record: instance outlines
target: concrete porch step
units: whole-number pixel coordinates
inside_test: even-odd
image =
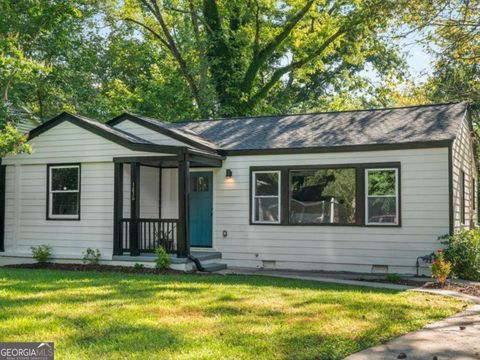
[[[215,251],[192,251],[191,255],[197,258],[205,269],[209,272],[213,272],[225,269],[226,265],[221,263],[222,253]],[[119,256],[113,256],[112,260],[116,262],[120,265],[133,266],[133,264],[138,262],[148,267],[154,267],[154,263],[156,258],[154,254],[151,253],[147,254],[143,253],[138,256],[133,256],[126,254]],[[175,255],[170,255],[172,269],[183,271],[191,271],[196,269],[195,264],[187,258],[179,258]]]
[[[226,264],[216,263],[210,263],[206,264],[202,264],[206,272],[214,272],[226,269],[227,267],[227,265]]]

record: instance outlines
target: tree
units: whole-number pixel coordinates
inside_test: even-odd
[[[199,0],[128,0],[113,6],[126,21],[136,25],[144,31],[144,36],[154,39],[168,55],[187,84],[191,97],[201,116],[206,117],[214,115],[230,116],[275,110],[277,103],[285,105],[284,98],[307,99],[317,91],[326,90],[336,79],[351,78],[369,66],[383,74],[401,66],[401,61],[392,43],[382,36],[391,24],[395,15],[403,10],[407,2],[371,0],[367,1],[309,1],[292,0],[283,2],[260,0],[235,1]]]
[[[411,88],[411,98],[418,98],[419,92],[432,102],[468,101],[473,105],[475,121],[480,121],[479,110],[480,102],[480,0],[459,0],[449,1],[443,0],[434,2],[417,2],[416,6],[407,19],[418,29],[423,31],[424,36],[421,42],[435,59],[433,73],[421,87]]]
[[[29,144],[27,144],[27,136],[23,135],[9,122],[0,132],[0,158],[1,158],[9,154],[17,154],[26,152],[29,153],[31,152],[31,148]]]

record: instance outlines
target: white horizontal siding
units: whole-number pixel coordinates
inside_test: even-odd
[[[101,252],[104,258],[111,258],[113,249],[113,163],[82,163],[81,174],[81,221],[71,221],[46,220],[46,192],[47,170],[46,164],[7,166],[6,189],[7,196],[6,203],[6,254],[31,254],[30,247],[45,244],[52,246],[54,257],[81,257],[84,250],[89,247],[98,248]]]
[[[262,260],[276,261],[278,267],[300,269],[371,271],[372,265],[388,265],[391,271],[414,273],[416,257],[432,252],[440,245],[438,237],[449,232],[448,175],[448,148],[342,153],[270,155],[241,156],[229,157],[224,161],[223,168],[214,170],[214,248],[221,252],[225,263],[234,266],[262,266]],[[401,162],[401,214],[402,226],[397,228],[385,227],[312,226],[249,225],[249,167],[256,166],[325,165],[330,164],[366,163]],[[233,179],[225,179],[225,169],[233,170]],[[228,233],[227,238],[221,235],[225,229]]]
[[[89,162],[112,161],[113,157],[124,156],[144,156],[149,155],[160,156],[163,154],[133,151],[124,147],[69,122],[65,121],[34,138],[29,142],[33,150],[33,154],[21,154],[8,156],[2,159],[2,163],[7,165],[12,164],[40,164],[70,162]]]
[[[477,209],[474,209],[473,202],[475,198],[473,191],[473,183],[477,177],[473,141],[467,119],[460,126],[457,137],[452,146],[452,171],[453,193],[453,206],[454,228],[457,230],[463,228],[469,228],[477,223]],[[461,220],[461,190],[462,186],[461,181],[461,174],[462,170],[465,174],[465,224]]]

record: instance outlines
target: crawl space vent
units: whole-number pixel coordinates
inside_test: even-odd
[[[262,263],[264,269],[275,269],[276,267],[276,261],[262,260],[263,265]]]
[[[380,273],[384,274],[388,273],[388,266],[386,265],[372,265],[372,268],[371,272],[374,273]]]

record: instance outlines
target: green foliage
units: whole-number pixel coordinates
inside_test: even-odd
[[[82,260],[84,264],[97,265],[99,262],[101,255],[99,249],[97,249],[87,248],[86,251],[82,252],[83,256]]]
[[[446,281],[451,274],[452,270],[452,265],[450,261],[446,260],[443,250],[437,250],[436,259],[432,260],[431,267],[432,277],[434,277],[441,286],[445,285]]]
[[[144,265],[140,263],[135,263],[134,265],[134,269],[141,270],[139,269],[144,269]]]
[[[397,283],[401,282],[402,279],[400,275],[396,273],[392,273],[387,275],[386,278],[387,281],[393,283]]]
[[[31,153],[32,150],[30,145],[26,143],[27,141],[27,137],[19,132],[12,124],[8,123],[0,132],[0,158],[8,154]]]
[[[48,261],[52,254],[52,248],[48,245],[40,245],[38,246],[32,246],[31,249],[32,253],[32,257],[39,263],[44,263]]]
[[[156,267],[158,269],[168,269],[170,265],[171,260],[169,255],[166,251],[162,246],[155,248],[156,261],[155,259]]]
[[[430,54],[434,58],[433,71],[424,83],[420,84],[412,83],[405,95],[400,97],[401,101],[408,97],[410,103],[427,102],[437,103],[441,102],[466,101],[473,105],[472,110],[473,119],[477,127],[480,123],[480,24],[478,20],[480,16],[480,0],[465,1],[461,0],[455,1],[440,0],[436,1],[413,1],[405,21],[419,29],[422,36],[420,41],[423,46]]]
[[[474,229],[470,230],[461,230],[456,232],[450,236],[447,235],[443,237],[444,241],[442,243],[446,245],[445,251],[445,258],[452,263],[453,274],[457,277],[464,279],[476,281],[480,281],[480,229]]]
[[[395,195],[396,183],[396,174],[395,170],[372,170],[368,172],[368,195]]]
[[[368,82],[360,73],[370,67],[379,77],[395,72],[400,76],[403,66],[403,62],[393,41],[387,39],[386,33],[396,17],[406,9],[406,2],[390,1],[349,1],[331,4],[313,1],[291,0],[284,2],[259,0],[253,3],[234,1],[223,2],[212,0],[177,2],[173,5],[163,1],[152,1],[159,6],[149,6],[139,0],[124,1],[123,6],[113,6],[112,17],[120,18],[143,32],[143,36],[159,48],[171,64],[173,70],[182,77],[201,116],[221,115],[226,116],[247,114],[284,112],[293,109],[318,107],[323,102],[328,105],[337,94],[343,94],[345,103],[350,103],[352,91],[367,88]]]

